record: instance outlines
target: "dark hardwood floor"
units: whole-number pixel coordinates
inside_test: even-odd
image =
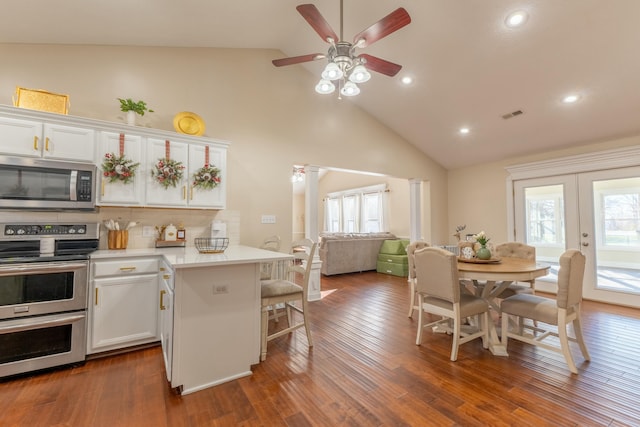
[[[593,361],[585,363],[576,347],[574,353],[580,375],[570,374],[561,355],[513,341],[509,342],[509,357],[493,357],[478,340],[462,345],[457,362],[449,362],[450,336],[427,333],[422,346],[415,346],[416,321],[406,317],[408,302],[406,279],[371,272],[322,278],[323,300],[311,304],[312,329],[315,346],[309,351],[303,329],[270,342],[267,360],[253,368],[254,375],[185,396],[176,395],[168,388],[159,347],[89,361],[82,366],[0,382],[0,425],[5,426],[285,426],[633,426],[640,426],[640,310],[586,302],[583,315],[586,339]]]

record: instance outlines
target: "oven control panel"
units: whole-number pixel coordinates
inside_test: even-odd
[[[97,224],[58,224],[60,223],[39,224],[13,223],[15,224],[0,224],[0,229],[2,232],[0,238],[5,239],[12,239],[24,237],[32,238],[47,237],[56,237],[60,239],[79,237],[95,238],[97,233]]]

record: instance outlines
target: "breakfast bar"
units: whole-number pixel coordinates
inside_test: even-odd
[[[159,298],[161,325],[161,338],[167,374],[171,386],[184,395],[251,374],[251,365],[259,363],[260,339],[260,264],[293,258],[289,254],[270,251],[239,245],[231,245],[222,253],[204,254],[192,247],[185,248],[113,251],[98,251],[91,258],[128,257],[159,255],[164,269],[161,278],[172,278],[173,283],[162,289]]]

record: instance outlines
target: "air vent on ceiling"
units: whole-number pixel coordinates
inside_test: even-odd
[[[523,114],[523,111],[519,110],[517,110],[510,113],[506,114],[502,116],[503,119],[507,119]]]

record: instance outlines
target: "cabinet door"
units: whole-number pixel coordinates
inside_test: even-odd
[[[135,175],[128,184],[122,181],[110,182],[108,177],[105,177],[101,166],[103,163],[105,154],[112,153],[119,157],[120,153],[120,134],[111,132],[101,132],[99,136],[99,148],[96,161],[100,172],[98,205],[141,205],[144,200],[144,181],[146,172],[142,154],[142,137],[135,135],[125,135],[124,142],[123,153],[129,160],[140,164],[135,171]]]
[[[90,309],[90,328],[89,353],[116,349],[158,340],[158,274],[93,279],[93,294]]]
[[[189,206],[194,207],[225,209],[226,205],[226,150],[212,145],[207,145],[191,144],[189,147],[189,178],[190,182],[189,195]],[[193,186],[193,175],[201,168],[205,165],[207,146],[209,150],[209,166],[219,168],[221,181],[214,189],[204,189]]]
[[[168,206],[185,207],[187,204],[188,172],[188,144],[180,142],[169,141],[157,139],[152,138],[148,138],[146,144],[146,169],[149,171],[146,175],[146,205],[153,206]],[[159,160],[166,159],[168,153],[171,160],[182,163],[183,168],[182,173],[182,178],[177,182],[175,186],[170,185],[166,186],[160,183],[152,173],[157,171],[156,165],[158,164]]]
[[[0,152],[4,154],[25,156],[40,157],[43,145],[42,136],[42,123],[34,121],[0,117]]]
[[[95,133],[93,129],[81,128],[54,124],[44,123],[44,132],[43,157],[58,159],[81,161],[93,162],[95,157]]]
[[[173,272],[164,262],[160,272],[160,281],[159,306],[160,310],[159,315],[159,329],[163,355],[166,371],[168,381],[171,381],[171,376],[173,353],[173,308],[174,304],[173,281]]]

